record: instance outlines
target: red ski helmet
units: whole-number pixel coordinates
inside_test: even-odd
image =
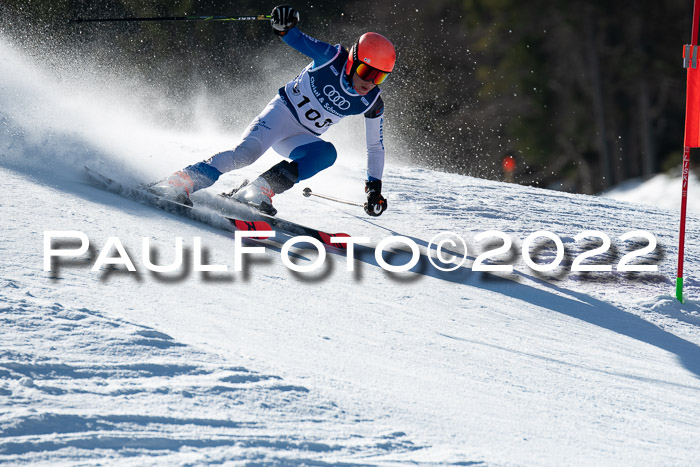
[[[392,43],[385,37],[377,33],[371,32],[367,32],[361,36],[357,42],[352,46],[347,63],[345,72],[349,79],[355,73],[364,80],[373,82],[380,85],[392,71],[395,65],[396,55],[395,49]]]

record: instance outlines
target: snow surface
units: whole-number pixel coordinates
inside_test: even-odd
[[[88,162],[123,178],[159,177],[235,143],[238,131],[202,126],[189,131],[159,117],[159,107],[119,80],[105,82],[99,74],[53,67],[39,68],[5,41],[0,41],[0,177],[3,181],[0,295],[0,462],[152,465],[223,463],[346,464],[544,464],[694,464],[700,456],[700,326],[699,283],[700,217],[689,215],[686,250],[686,304],[672,298],[677,254],[676,211],[500,183],[400,165],[397,155],[389,158],[385,180],[390,209],[380,218],[369,218],[356,208],[301,197],[302,184],[275,199],[281,216],[332,231],[371,237],[373,245],[392,234],[412,238],[421,248],[421,261],[411,272],[391,274],[379,267],[370,247],[358,249],[354,272],[346,271],[346,254],[330,249],[325,267],[316,273],[294,273],[282,264],[278,241],[250,242],[245,246],[265,246],[266,252],[249,260],[243,272],[233,272],[233,235],[89,186],[80,168]],[[613,265],[636,246],[619,240],[620,235],[639,228],[655,234],[659,247],[642,261],[659,265],[656,273],[570,272],[571,260],[588,246],[572,239],[583,230],[600,230],[610,236],[614,246],[598,260]],[[363,170],[362,142],[353,139],[357,126],[349,121],[328,136],[342,150],[338,164],[307,183],[316,191],[362,201]],[[554,273],[537,273],[525,265],[519,250],[526,236],[547,229],[563,238],[566,259]],[[42,271],[45,230],[78,230],[90,237],[91,252],[79,260],[59,262],[53,272]],[[474,258],[489,246],[472,240],[476,233],[500,229],[514,238],[513,255],[502,255],[516,270],[511,274],[471,272]],[[467,238],[469,261],[456,272],[439,272],[427,259],[430,238],[447,230]],[[183,238],[188,266],[173,274],[150,273],[142,264],[141,237],[148,237],[162,265],[173,260],[175,236]],[[118,236],[138,268],[135,274],[122,268],[90,270],[109,237]],[[244,171],[225,175],[209,193],[231,188],[280,159],[272,152]],[[191,267],[195,237],[200,237],[208,263],[229,266],[228,273],[197,273]],[[554,259],[551,243],[537,245],[540,264]],[[313,250],[294,248],[296,261],[314,261]],[[409,255],[397,248],[391,260],[403,265]]]
[[[649,205],[670,210],[676,213],[680,220],[680,210],[682,181],[679,168],[679,176],[672,176],[665,174],[658,174],[648,179],[636,179],[627,181],[616,187],[602,194],[603,197],[634,203]],[[688,197],[687,212],[700,213],[700,181],[692,172],[689,177],[688,188]]]

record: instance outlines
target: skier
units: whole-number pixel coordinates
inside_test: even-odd
[[[368,199],[363,208],[371,216],[379,216],[387,209],[387,202],[381,193],[385,151],[383,143],[383,103],[378,85],[382,83],[393,69],[395,62],[395,49],[391,42],[380,34],[369,32],[362,35],[349,52],[340,45],[333,46],[309,37],[298,29],[299,13],[290,5],[281,5],[273,8],[271,22],[273,30],[287,44],[314,60],[294,79],[285,85],[243,133],[241,142],[234,149],[216,154],[207,160],[189,166],[150,188],[154,193],[192,205],[189,196],[193,192],[213,185],[223,173],[251,165],[270,147],[287,159],[275,165],[251,182],[238,189],[232,197],[270,215],[276,215],[276,210],[272,205],[272,197],[287,190],[301,180],[307,179],[334,164],[337,154],[335,147],[318,136],[346,116],[364,114],[368,163],[365,191]]]

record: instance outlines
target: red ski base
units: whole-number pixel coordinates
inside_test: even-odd
[[[235,228],[241,231],[271,231],[272,229],[270,225],[266,222],[262,221],[245,221],[237,219],[230,218],[229,220],[231,221]],[[264,240],[270,238],[267,236],[256,236],[251,238],[260,240]]]
[[[347,245],[343,243],[335,243],[330,240],[334,237],[350,237],[350,235],[342,233],[331,234],[308,227],[303,226],[285,221],[274,219],[273,222],[282,230],[300,235],[307,235],[320,241],[325,245],[340,249],[346,249]],[[227,217],[237,230],[246,231],[269,231],[273,230],[271,224],[265,221],[248,221]],[[253,236],[252,239],[264,240],[270,238],[266,236]]]

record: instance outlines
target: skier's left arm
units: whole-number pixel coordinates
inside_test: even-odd
[[[367,180],[365,188],[367,195],[367,203],[364,204],[365,211],[371,216],[380,216],[387,208],[387,200],[381,195],[382,183],[382,179],[385,157],[385,150],[383,141],[384,105],[380,96],[370,110],[365,113],[365,123],[367,154]]]

